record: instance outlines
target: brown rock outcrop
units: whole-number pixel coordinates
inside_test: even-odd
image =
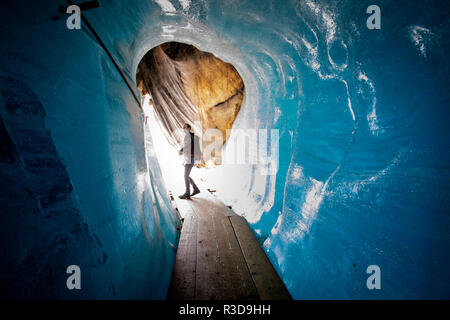
[[[166,130],[166,135],[172,144],[177,144],[176,138],[173,134],[174,130],[182,127],[185,122],[190,123],[198,135],[210,128],[221,130],[224,143],[226,139],[226,130],[231,128],[241,106],[245,91],[243,81],[236,69],[230,64],[222,61],[210,53],[200,51],[193,46],[175,42],[169,42],[156,47],[148,52],[143,58],[138,67],[137,78],[138,87],[142,95],[150,93],[157,116]],[[208,144],[204,141],[203,148]],[[200,120],[201,127],[197,126]]]

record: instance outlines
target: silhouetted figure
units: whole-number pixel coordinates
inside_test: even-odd
[[[182,153],[184,157],[185,167],[184,177],[186,188],[185,194],[179,196],[180,199],[187,199],[201,192],[190,176],[191,171],[195,163],[199,162],[201,158],[200,145],[199,137],[194,134],[191,130],[191,126],[186,123],[183,128],[186,132],[182,149],[179,152],[180,156]],[[193,189],[192,195],[190,192],[190,185],[192,185]]]

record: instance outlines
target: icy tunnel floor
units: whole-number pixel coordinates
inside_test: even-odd
[[[184,219],[177,253],[168,295],[169,300],[220,300],[243,299],[280,300],[291,299],[290,295],[249,227],[245,219],[235,214],[226,206],[206,191],[202,191],[202,193],[188,200],[175,199],[180,214]]]

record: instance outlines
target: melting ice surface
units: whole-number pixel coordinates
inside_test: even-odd
[[[448,212],[449,168],[447,115],[448,101],[448,43],[445,39],[449,31],[445,5],[425,5],[417,0],[403,7],[398,3],[387,1],[380,2],[382,10],[382,30],[368,30],[365,25],[367,1],[306,1],[269,2],[215,3],[205,7],[206,17],[198,16],[201,26],[192,27],[194,22],[179,25],[177,31],[166,36],[189,41],[235,65],[244,79],[247,91],[243,106],[233,128],[276,128],[280,130],[280,152],[279,169],[276,176],[259,176],[257,166],[220,168],[210,180],[213,185],[219,185],[218,194],[238,212],[246,217],[294,298],[389,298],[448,297],[450,282],[444,270],[450,265],[448,249],[450,234]],[[382,274],[382,291],[369,291],[366,286],[366,268],[373,264],[380,266]],[[206,25],[206,31],[219,35],[217,40],[206,32],[207,41],[186,35],[186,30],[198,30]]]
[[[162,35],[163,39],[189,42],[234,64],[244,79],[247,93],[234,128],[275,128],[280,130],[280,161],[276,176],[258,175],[258,166],[219,167],[208,181],[218,189],[218,195],[248,220],[274,265],[294,298],[408,298],[449,296],[450,280],[444,271],[450,264],[447,247],[450,243],[448,209],[449,160],[446,122],[448,111],[447,49],[448,22],[446,5],[414,1],[404,6],[396,2],[382,1],[382,30],[368,30],[365,24],[368,1],[278,1],[210,2],[177,11],[179,15],[160,22],[163,31],[169,25],[174,28]],[[367,267],[373,264],[380,266],[382,274],[382,291],[371,291],[366,288]],[[161,10],[172,13],[161,2]]]
[[[209,182],[217,188],[219,196],[238,213],[245,216],[291,294],[295,299],[334,298],[450,298],[449,251],[450,240],[449,195],[449,85],[448,40],[449,35],[448,4],[444,1],[378,1],[381,11],[381,30],[368,30],[366,9],[373,1],[315,1],[311,0],[263,1],[246,0],[189,1],[163,0],[130,2],[123,0],[101,2],[101,8],[89,11],[85,14],[130,79],[134,79],[137,64],[148,50],[166,41],[185,42],[212,53],[235,66],[245,82],[246,96],[233,128],[258,128],[279,129],[280,137],[278,170],[276,175],[262,176],[257,165],[220,167],[212,171]],[[72,84],[85,81],[82,72],[71,73],[67,66],[71,60],[83,71],[88,62],[98,67],[98,82],[89,79],[96,104],[134,104],[125,85],[111,75],[113,68],[102,53],[92,49],[92,39],[85,31],[69,36],[76,49],[68,56],[59,56],[65,49],[56,42],[49,52],[37,52],[31,60],[46,56],[67,59],[67,64],[51,65],[51,71],[69,77]],[[27,81],[47,103],[48,125],[57,146],[72,142],[58,120],[65,117],[54,98],[53,83],[46,86],[44,78],[27,75]],[[94,206],[80,186],[84,172],[77,162],[77,154],[66,148],[58,148],[66,162],[73,185],[86,211]],[[151,281],[158,282],[154,297],[163,297],[169,273],[164,271],[174,257],[169,246],[152,245],[151,250],[166,258],[157,269],[166,276],[159,278],[155,272]],[[381,270],[381,290],[368,290],[366,285],[368,265],[378,265]],[[134,177],[146,194],[149,184],[161,185],[158,163],[148,161],[152,180]],[[60,43],[66,42],[67,29],[29,27],[26,32],[52,35],[57,32]],[[139,118],[134,112],[122,117],[120,121],[109,123],[119,112],[119,107],[103,120],[113,133],[128,118]],[[9,39],[8,45],[20,52],[42,46],[35,34],[25,48]],[[74,95],[67,89],[64,93],[72,95],[74,110],[91,102],[84,96]],[[155,228],[164,230],[160,241],[172,241],[172,223],[160,228],[156,217]],[[129,195],[121,189],[120,204],[128,208]],[[50,2],[37,10],[46,18],[51,7]],[[158,199],[152,198],[154,216],[158,212]],[[167,203],[162,187],[160,192],[151,192]],[[122,160],[113,155],[111,162],[113,169]],[[133,172],[122,178],[126,186]],[[53,82],[63,91],[63,80]],[[120,93],[125,102],[113,97]]]

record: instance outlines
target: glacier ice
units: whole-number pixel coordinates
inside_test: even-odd
[[[449,204],[450,170],[448,111],[449,4],[441,1],[378,1],[383,21],[381,30],[366,29],[366,10],[371,1],[304,0],[270,1],[199,0],[183,1],[170,0],[142,1],[100,1],[100,7],[84,13],[130,82],[134,83],[137,66],[147,51],[164,42],[177,41],[193,45],[234,65],[245,82],[245,97],[233,129],[260,128],[279,129],[280,135],[278,174],[260,176],[258,165],[218,167],[209,180],[217,186],[218,195],[238,213],[246,217],[292,296],[297,299],[406,298],[448,298],[450,293],[449,258],[450,231]],[[10,296],[25,297],[47,296],[65,298],[165,298],[176,248],[176,218],[173,214],[156,158],[145,147],[142,112],[112,63],[85,25],[80,31],[65,28],[65,15],[58,12],[57,1],[19,1],[1,3],[0,128],[2,143],[2,211],[1,287],[8,287]],[[58,284],[68,264],[80,264],[86,283],[82,292],[69,292]],[[382,269],[381,291],[366,289],[366,267],[376,264]]]

